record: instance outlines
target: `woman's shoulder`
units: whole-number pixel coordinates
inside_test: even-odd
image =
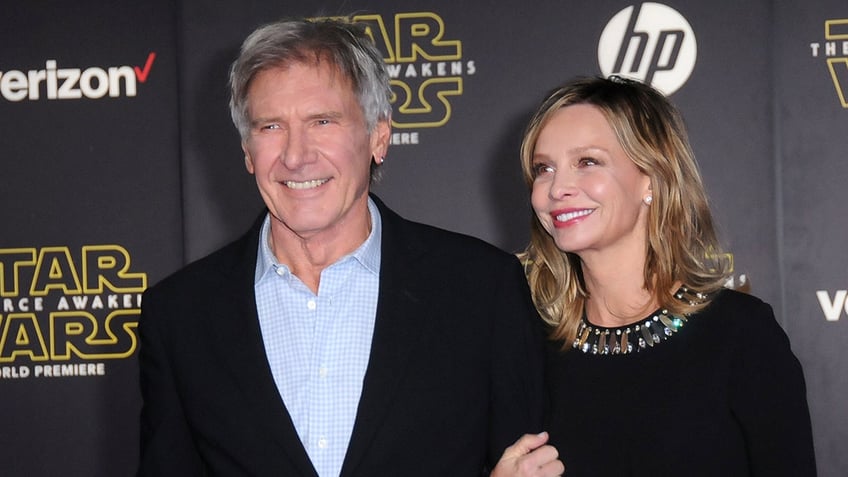
[[[702,313],[706,315],[720,315],[732,317],[747,316],[755,320],[770,319],[774,320],[774,313],[771,305],[756,296],[743,292],[726,288],[724,288],[714,293],[709,303]]]
[[[783,328],[778,321],[770,304],[755,296],[750,294],[730,289],[721,289],[713,298],[709,304],[699,315],[703,315],[703,323],[718,325],[726,337],[740,343],[746,343],[743,347],[750,349],[756,349],[761,346],[773,347],[778,345],[783,347],[788,345],[788,338]]]

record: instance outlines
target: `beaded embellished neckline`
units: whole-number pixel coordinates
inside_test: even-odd
[[[599,327],[588,322],[584,313],[575,339],[573,343],[573,348],[586,354],[599,355],[619,355],[643,352],[667,340],[682,329],[689,319],[688,314],[678,315],[669,313],[667,309],[660,309],[648,317],[635,323],[625,326],[613,328]],[[682,287],[675,293],[675,298],[693,305],[703,303],[707,298],[705,294],[692,292],[687,287]]]

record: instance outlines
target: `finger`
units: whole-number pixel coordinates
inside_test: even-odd
[[[559,462],[558,457],[559,455],[557,449],[549,445],[544,445],[544,446],[537,448],[531,452],[518,458],[517,463],[518,467],[532,475],[535,470],[545,467],[552,463]]]
[[[520,438],[511,446],[506,449],[504,453],[504,456],[518,457],[527,454],[546,443],[549,437],[547,432],[542,432],[538,434],[525,434]]]
[[[547,476],[552,477],[559,476],[563,475],[565,471],[565,467],[563,462],[557,459],[540,466],[538,470],[538,475],[543,476]]]

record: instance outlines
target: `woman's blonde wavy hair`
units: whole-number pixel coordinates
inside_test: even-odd
[[[534,179],[533,160],[535,145],[541,130],[559,109],[576,104],[588,104],[597,107],[605,116],[623,149],[638,168],[650,178],[653,200],[649,208],[644,285],[662,307],[676,314],[693,313],[709,302],[691,303],[675,299],[673,288],[676,282],[682,282],[691,292],[709,295],[723,286],[732,270],[720,247],[700,173],[690,146],[683,121],[677,109],[658,91],[643,83],[617,77],[604,78],[594,77],[576,79],[553,90],[543,101],[528,124],[521,147],[522,170],[527,186],[532,191]],[[577,255],[561,251],[533,213],[530,243],[521,256],[536,307],[545,321],[553,327],[551,338],[563,341],[563,349],[569,349],[576,336],[588,294],[583,280],[581,261]]]

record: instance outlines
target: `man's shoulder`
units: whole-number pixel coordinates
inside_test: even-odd
[[[384,204],[379,203],[383,222],[384,238],[384,246],[388,243],[389,247],[400,246],[411,253],[421,252],[426,254],[447,255],[461,255],[468,259],[477,257],[481,259],[500,260],[508,259],[515,256],[480,238],[460,232],[448,230],[438,226],[415,221],[402,217],[389,209]]]
[[[149,292],[157,293],[161,290],[177,290],[181,292],[185,292],[194,288],[206,287],[215,282],[224,282],[228,277],[253,271],[255,267],[255,259],[257,248],[257,241],[253,239],[252,230],[243,236],[204,256],[185,265],[164,278],[150,288]]]
[[[499,257],[500,258],[507,257],[512,255],[500,248],[480,238],[460,232],[448,230],[437,226],[421,223],[411,222],[412,226],[416,228],[416,232],[423,238],[424,243],[430,244],[439,249],[448,252],[453,252],[467,254],[479,254],[483,256]]]

